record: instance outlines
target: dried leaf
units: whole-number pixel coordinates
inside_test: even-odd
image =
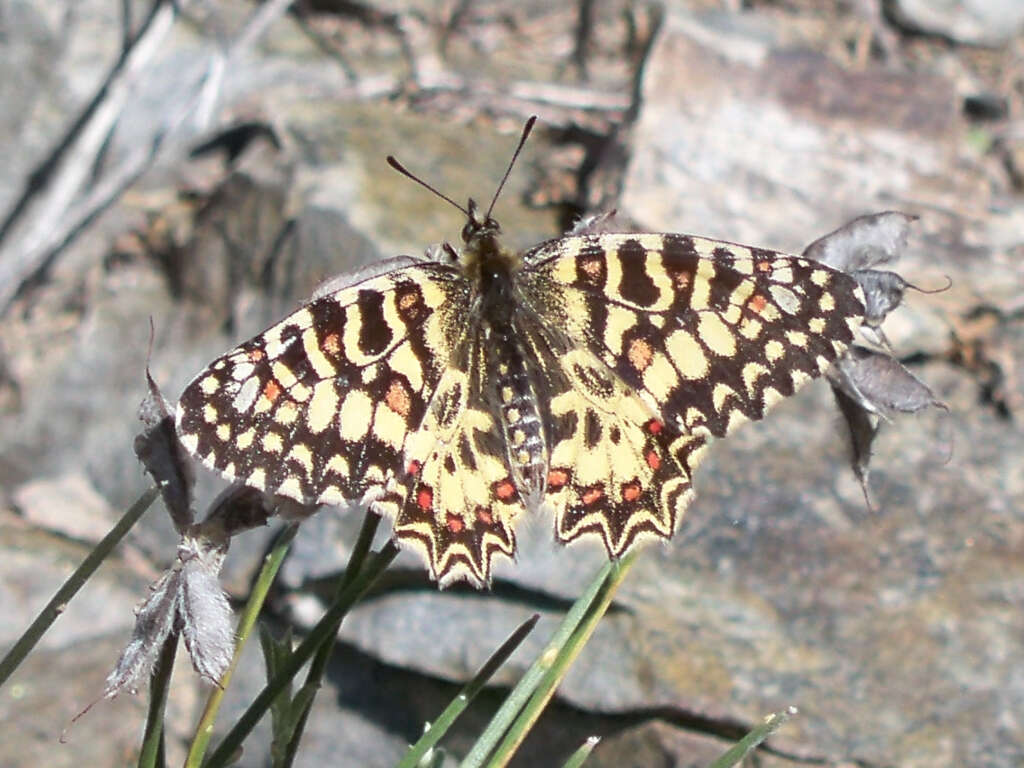
[[[909,225],[918,218],[895,211],[889,211],[860,217],[811,243],[803,252],[804,256],[850,274],[895,260],[905,248],[909,232]]]
[[[241,532],[266,525],[270,517],[277,514],[277,504],[273,499],[257,489],[240,484],[234,484],[221,493],[211,505],[211,509],[200,527],[202,537],[209,540],[228,542],[234,536]]]
[[[227,540],[212,540],[204,536],[200,526],[193,526],[179,542],[177,562],[151,586],[152,595],[136,610],[136,622],[132,636],[106,681],[104,696],[110,698],[125,690],[134,693],[139,680],[149,676],[165,641],[171,631],[181,632],[194,667],[200,675],[214,682],[218,682],[230,664],[234,649],[234,634],[231,607],[217,580],[227,551]]]
[[[180,571],[176,568],[165,573],[150,587],[151,595],[136,610],[136,622],[131,639],[120,655],[114,669],[106,679],[104,697],[111,698],[126,690],[134,695],[139,679],[148,678],[164,642],[174,626],[176,614],[180,579]]]
[[[865,324],[873,328],[879,327],[888,314],[900,304],[908,284],[902,277],[894,272],[870,269],[854,271],[853,276],[861,287],[865,296]]]
[[[609,232],[621,232],[622,228],[618,224],[616,220],[617,210],[613,209],[612,210],[602,213],[581,217],[569,231],[569,234],[577,235],[582,234],[599,234]]]
[[[219,583],[218,578],[226,552],[226,546],[215,545],[203,539],[186,537],[178,549],[182,564],[178,601],[178,611],[183,639],[192,661],[193,666],[200,675],[215,683],[219,681],[230,665],[235,645],[231,606]]]
[[[852,347],[835,365],[829,375],[833,385],[845,393],[864,409],[887,418],[896,412],[911,413],[930,406],[946,408],[944,404],[937,400],[929,388],[900,363],[889,355],[859,347]]]
[[[851,459],[851,466],[861,486],[868,509],[873,511],[875,508],[871,500],[869,486],[870,461],[872,453],[871,449],[880,427],[880,420],[863,408],[840,388],[833,386],[833,392],[840,410],[846,421],[850,433],[852,454]]]
[[[164,398],[146,366],[146,374],[149,392],[139,407],[139,416],[147,428],[135,438],[134,447],[135,454],[153,479],[160,487],[165,504],[178,533],[183,534],[193,522],[192,491],[195,481],[192,463],[185,450],[178,440],[174,424],[173,408]]]

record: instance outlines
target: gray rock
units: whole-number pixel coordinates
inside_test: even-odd
[[[1009,43],[1024,27],[1024,7],[1014,0],[896,0],[892,3],[891,14],[902,25],[913,31],[942,36],[952,41],[969,45],[1000,46]]]
[[[394,29],[338,17],[282,18],[262,45],[234,62],[221,99],[223,123],[260,118],[280,141],[252,146],[232,162],[170,154],[78,238],[0,320],[0,481],[5,495],[52,477],[85,476],[114,513],[136,497],[146,482],[132,453],[151,316],[157,329],[150,370],[170,400],[213,357],[283,316],[333,274],[459,236],[460,214],[386,168],[388,152],[457,200],[490,197],[525,113],[541,112],[541,123],[496,210],[510,245],[527,246],[557,233],[564,210],[530,210],[521,200],[544,182],[559,141],[576,148],[567,179],[622,190],[619,213],[649,229],[692,232],[794,252],[860,214],[895,208],[917,216],[899,272],[921,288],[954,284],[945,294],[911,295],[886,320],[885,335],[952,414],[898,419],[876,440],[872,489],[880,511],[869,515],[846,459],[841,423],[825,384],[816,384],[713,448],[696,477],[697,498],[673,543],[645,550],[522,756],[521,764],[555,764],[593,732],[605,737],[588,764],[697,765],[724,750],[728,735],[791,703],[802,709],[773,742],[783,755],[842,763],[921,765],[1019,764],[1021,678],[1020,566],[1012,546],[1022,535],[1020,400],[1024,345],[1019,320],[1023,207],[998,159],[979,156],[965,143],[953,85],[929,64],[856,67],[832,55],[845,45],[838,32],[813,50],[788,43],[789,10],[703,16],[671,12],[639,69],[649,15],[624,4],[637,37],[612,13],[597,18],[585,82],[570,65],[576,18],[567,8],[526,7],[512,30],[472,3],[444,46],[431,34],[449,27],[429,10],[395,10],[422,52],[421,80],[399,85],[408,72]],[[301,758],[313,764],[347,753],[359,765],[390,765],[512,628],[536,610],[542,624],[496,680],[509,685],[604,560],[600,550],[553,546],[550,519],[538,518],[521,526],[518,563],[498,566],[492,592],[436,591],[410,555],[349,618]],[[132,542],[154,562],[147,576],[121,572],[79,597],[20,674],[34,686],[28,702],[54,701],[73,682],[75,702],[57,711],[9,706],[3,722],[32,723],[3,738],[0,754],[27,756],[19,765],[58,764],[72,751],[34,751],[103,686],[147,583],[173,560],[177,537],[163,510],[153,509]],[[4,84],[5,104],[25,105],[26,117],[5,114],[2,146],[13,147],[13,179],[37,163],[116,54],[117,23],[91,3],[67,18],[67,48],[56,44],[61,14],[10,3],[3,22],[25,24],[23,39],[38,39],[60,77],[47,77],[29,49],[13,47],[3,55],[30,64],[23,79]],[[51,538],[22,520],[0,568],[7,643],[14,640],[83,551],[54,556]],[[305,587],[346,562],[361,516],[325,509],[307,523],[285,572],[283,603],[303,626],[317,617]],[[105,765],[137,746],[140,702],[125,698],[131,711],[108,727],[104,708],[74,730],[74,755]],[[219,48],[213,29],[235,29],[252,6],[228,2],[210,22],[168,38],[164,74]],[[120,158],[157,118],[177,83],[155,83],[112,139],[109,158]],[[242,596],[272,529],[234,540],[223,581]],[[179,751],[202,700],[186,662],[176,678],[171,747]],[[229,723],[264,682],[258,656],[250,647],[220,722]],[[501,696],[485,692],[446,742],[462,756]],[[642,75],[636,121],[611,135],[629,103],[631,78]],[[196,505],[202,510],[222,486],[201,472]],[[247,747],[244,765],[261,765],[267,736],[261,731]],[[351,60],[352,81],[330,49]],[[79,600],[91,621],[72,620]],[[8,177],[0,202],[18,190]]]

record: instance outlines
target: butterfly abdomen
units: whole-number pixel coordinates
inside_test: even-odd
[[[517,304],[512,293],[511,263],[502,252],[485,253],[481,263],[481,314],[484,327],[484,348],[487,368],[492,374],[489,395],[504,434],[508,461],[522,499],[539,498],[543,492],[548,458],[548,446],[545,438],[544,425],[531,372],[536,365],[531,363],[531,352],[524,347],[522,335],[517,332],[514,319]]]

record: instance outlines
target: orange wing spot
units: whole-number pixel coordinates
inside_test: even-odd
[[[661,465],[661,459],[655,450],[649,450],[646,455],[645,458],[648,465],[652,470],[658,470]]]
[[[258,362],[265,358],[265,352],[261,349],[251,349],[247,354],[248,359],[252,362]]]
[[[641,339],[634,339],[630,344],[627,352],[627,356],[631,364],[637,372],[642,372],[651,364],[654,354],[651,346],[648,341]]]
[[[463,531],[465,524],[462,518],[457,515],[450,513],[448,513],[446,517],[446,525],[451,532],[457,534]]]
[[[588,258],[580,261],[580,269],[593,280],[599,278],[602,272],[603,264],[601,258]]]
[[[418,460],[413,460],[409,462],[406,469],[407,474],[414,476],[419,474],[422,465]]]
[[[758,271],[765,274],[771,273],[773,269],[773,265],[771,261],[765,260],[758,260],[755,266]]]
[[[504,501],[510,499],[515,495],[516,491],[514,484],[508,480],[504,480],[497,483],[495,487],[495,493],[498,498]]]
[[[414,291],[410,291],[402,293],[398,296],[397,301],[398,308],[404,312],[407,312],[420,303],[420,298],[418,293]]]
[[[493,516],[490,510],[484,507],[477,507],[475,513],[477,520],[483,524],[489,526],[494,524]]]
[[[330,333],[322,340],[322,350],[326,353],[337,355],[340,349],[340,342],[339,335],[335,333]]]
[[[753,294],[748,301],[748,305],[752,311],[759,314],[764,310],[767,305],[767,300],[765,296],[761,294]]]
[[[585,506],[589,506],[594,504],[600,500],[604,495],[603,490],[599,487],[592,487],[584,492],[581,498]]]
[[[394,412],[404,418],[408,417],[412,407],[412,403],[410,394],[406,386],[396,378],[390,384],[384,398],[386,405]]]
[[[547,485],[549,489],[556,489],[564,487],[569,482],[569,473],[564,469],[550,469],[547,479]]]
[[[622,491],[622,497],[627,502],[632,502],[637,500],[641,494],[641,487],[639,483],[633,482],[634,483],[629,483],[623,486]]]
[[[265,385],[262,392],[263,396],[271,403],[275,402],[277,398],[281,395],[282,389],[276,380],[270,379]]]
[[[655,419],[651,419],[645,426],[646,430],[650,433],[655,435],[660,433],[664,427],[663,423]]]
[[[416,501],[417,505],[423,510],[426,511],[432,508],[433,495],[431,488],[424,486],[420,488],[417,494]]]
[[[686,271],[673,271],[671,275],[672,280],[676,287],[681,290],[688,288],[692,281],[692,276],[690,272]]]

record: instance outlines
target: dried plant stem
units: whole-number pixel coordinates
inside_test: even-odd
[[[0,685],[3,685],[66,607],[69,602],[153,502],[159,493],[159,487],[151,487],[136,501],[65,582],[0,663]]]

